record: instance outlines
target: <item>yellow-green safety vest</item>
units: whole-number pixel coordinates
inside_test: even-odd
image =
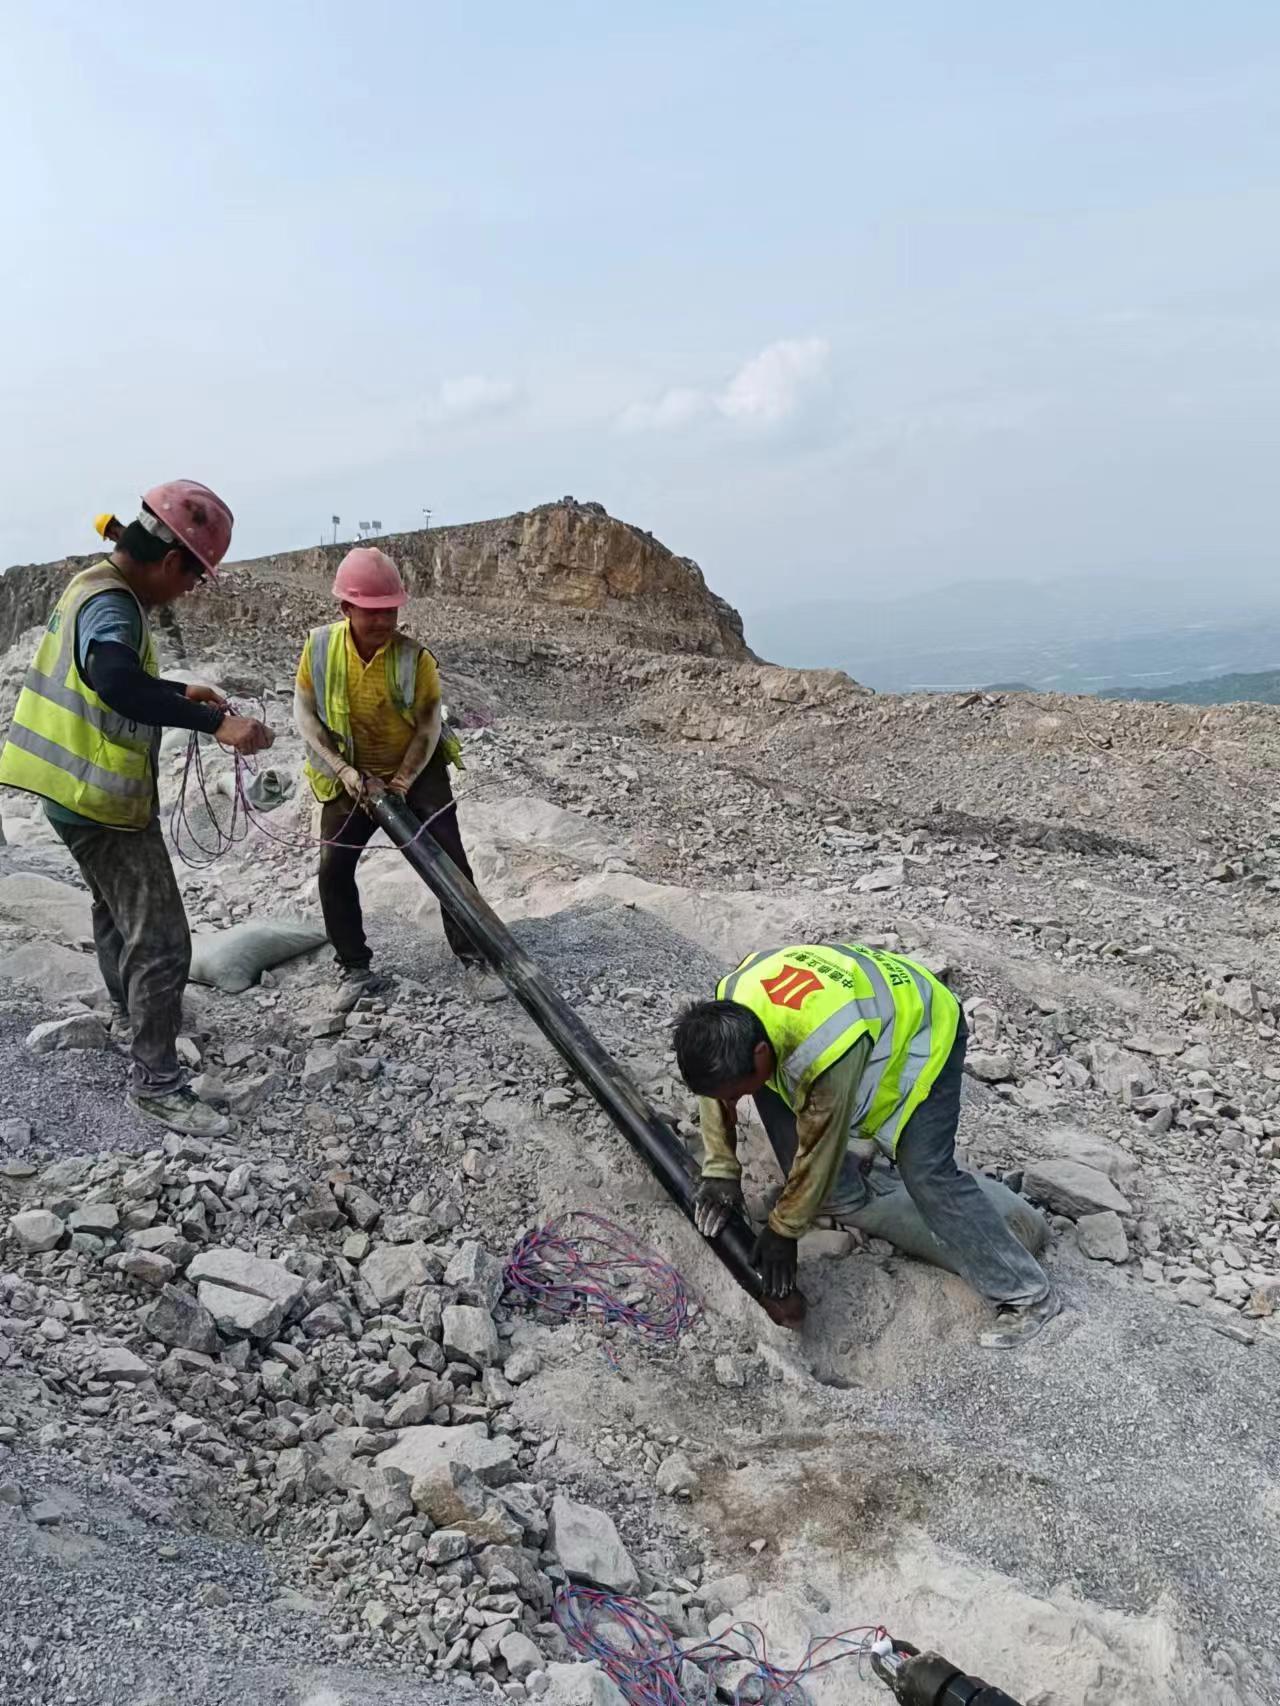
[[[904,1125],[930,1090],[953,1047],[959,1023],[959,1005],[954,995],[922,965],[900,956],[854,944],[802,944],[750,955],[717,986],[717,998],[748,1007],[762,1023],[777,1063],[768,1084],[793,1110],[802,1105],[816,1079],[867,1035],[873,1040],[850,1129],[876,1136],[892,1154]]]
[[[346,764],[355,764],[347,670],[346,634],[350,623],[345,619],[311,630],[308,640],[314,703],[323,725]],[[397,633],[384,649],[387,692],[395,711],[412,727],[418,662],[424,648],[407,636]],[[309,756],[303,769],[318,800],[327,801],[336,798],[342,787],[336,778]],[[440,744],[447,761],[461,768],[461,748],[455,736],[445,728]]]
[[[56,606],[26,675],[0,761],[0,784],[30,792],[106,827],[137,831],[147,828],[156,807],[156,761],[161,731],[149,725],[135,723],[111,710],[79,673],[75,656],[76,618],[89,598],[107,591],[124,592],[138,601],[122,573],[108,561],[103,561],[73,577]],[[159,667],[144,611],[139,603],[142,631],[141,664],[148,674],[158,677]]]

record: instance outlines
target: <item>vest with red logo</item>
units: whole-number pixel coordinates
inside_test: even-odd
[[[921,964],[893,954],[852,944],[805,944],[751,955],[718,985],[717,998],[747,1006],[762,1023],[777,1061],[769,1085],[793,1109],[801,1108],[814,1082],[862,1038],[870,1035],[873,1045],[861,1082],[852,1128],[876,1135],[891,1151],[908,1119],[928,1093],[952,1050],[959,1025],[959,1006],[953,994]]]

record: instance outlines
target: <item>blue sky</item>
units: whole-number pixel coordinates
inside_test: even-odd
[[[701,561],[713,586],[746,608],[826,596],[893,596],[972,576],[1163,573],[1206,583],[1273,572],[1280,332],[1280,22],[1273,6],[1235,4],[808,4],[403,4],[175,4],[9,0],[0,98],[9,236],[0,289],[7,331],[0,564],[87,549],[98,508],[126,510],[150,481],[185,473],[216,485],[237,512],[236,555],[314,543],[330,513],[396,527],[504,513],[569,492],[599,501]]]

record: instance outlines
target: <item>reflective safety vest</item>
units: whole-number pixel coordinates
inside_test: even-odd
[[[960,1010],[955,996],[922,965],[899,956],[853,944],[810,944],[752,954],[717,986],[717,998],[746,1006],[761,1020],[777,1063],[768,1085],[794,1110],[802,1105],[815,1081],[866,1035],[873,1045],[862,1077],[851,1129],[875,1135],[892,1154],[904,1125],[928,1093],[950,1053],[956,1037]]]
[[[345,762],[354,765],[355,757],[351,726],[348,683],[346,637],[349,624],[345,619],[311,630],[308,641],[314,701],[319,718]],[[413,725],[417,667],[422,648],[407,636],[396,634],[384,652],[387,692],[394,709],[408,724]],[[317,798],[325,802],[338,796],[341,786],[336,778],[309,756],[303,768]]]
[[[0,784],[31,792],[104,826],[125,830],[145,830],[156,808],[156,762],[161,730],[133,722],[111,710],[80,674],[75,657],[76,618],[91,596],[116,590],[135,596],[121,572],[106,560],[74,576],[56,605],[24,681],[0,761]],[[142,621],[141,667],[156,677],[159,669],[145,614],[138,605]]]

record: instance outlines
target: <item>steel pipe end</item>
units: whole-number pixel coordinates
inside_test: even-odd
[[[774,1323],[793,1331],[801,1331],[807,1312],[807,1300],[799,1290],[794,1290],[786,1298],[780,1299],[762,1297],[758,1300],[765,1312]]]

